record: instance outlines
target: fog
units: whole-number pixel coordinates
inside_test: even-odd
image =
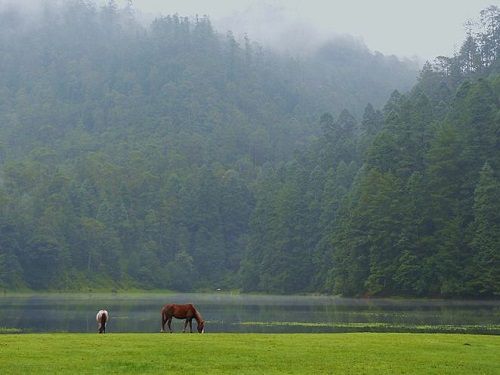
[[[386,54],[394,54],[400,57],[417,57],[421,60],[431,59],[439,55],[452,55],[464,39],[464,22],[469,19],[477,18],[481,9],[491,5],[500,5],[499,0],[479,0],[460,2],[453,0],[423,0],[419,1],[383,0],[376,1],[360,0],[310,0],[306,2],[299,0],[188,0],[181,1],[170,0],[134,0],[133,5],[139,14],[146,19],[150,19],[160,14],[178,14],[187,16],[208,15],[220,33],[231,29],[237,37],[246,34],[253,40],[280,50],[305,51],[335,36],[347,34],[363,42],[372,50],[376,50]],[[30,10],[36,9],[44,0],[0,0],[1,5],[14,3]],[[119,5],[125,4],[128,0],[116,0]],[[104,3],[108,0],[100,0],[96,3]]]
[[[213,0],[209,1],[195,0],[176,1],[170,0],[142,0],[134,2],[137,9],[151,13],[208,14],[221,32],[228,28],[237,34],[248,33],[251,39],[280,48],[290,46],[307,47],[339,34],[349,34],[364,41],[369,48],[383,53],[407,57],[417,56],[423,59],[430,59],[439,55],[451,55],[462,42],[464,35],[464,21],[478,16],[480,10],[490,5],[500,5],[498,0],[479,0],[460,2],[453,0],[424,0],[418,1],[384,0],[375,1],[363,0],[312,0],[308,1],[294,0]]]

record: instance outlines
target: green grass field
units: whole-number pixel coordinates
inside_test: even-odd
[[[132,334],[57,334],[0,334],[0,374],[36,374],[127,373],[208,374],[260,374],[283,373],[306,374],[469,374],[500,374],[500,336],[445,334],[352,333],[346,334]]]

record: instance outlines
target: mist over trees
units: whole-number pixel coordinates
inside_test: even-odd
[[[191,19],[175,15],[158,18],[147,27],[136,21],[132,6],[121,9],[112,1],[103,7],[77,0],[54,6],[46,5],[31,23],[13,7],[0,12],[0,286],[7,289],[160,288],[179,290],[212,290],[216,288],[278,293],[319,292],[349,295],[488,296],[498,294],[500,183],[498,174],[500,142],[498,39],[500,21],[498,7],[484,10],[477,28],[470,29],[458,55],[426,64],[415,87],[406,94],[416,74],[410,64],[372,52],[359,43],[334,40],[312,54],[298,58],[273,53],[247,38],[238,41],[230,32],[223,35],[213,29],[207,16]]]

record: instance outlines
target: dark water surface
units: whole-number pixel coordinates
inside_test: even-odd
[[[267,332],[271,333],[384,331],[399,332],[460,332],[500,334],[500,301],[415,300],[387,299],[352,299],[332,297],[290,296],[269,296],[210,294],[83,294],[5,295],[0,298],[0,332],[11,332],[17,330],[24,332],[96,332],[95,315],[99,309],[108,309],[110,316],[107,332],[160,332],[160,308],[166,303],[194,303],[206,321],[206,332]],[[181,332],[183,325],[182,321],[174,319],[172,326],[175,332]],[[193,329],[197,326],[193,320]]]

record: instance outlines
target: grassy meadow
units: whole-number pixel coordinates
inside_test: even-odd
[[[0,334],[0,374],[38,374],[116,373],[221,374],[262,374],[283,373],[306,374],[350,373],[355,374],[500,374],[500,337],[484,335],[381,333],[313,334],[142,334],[117,334],[109,333],[105,335],[57,333],[53,334]]]

